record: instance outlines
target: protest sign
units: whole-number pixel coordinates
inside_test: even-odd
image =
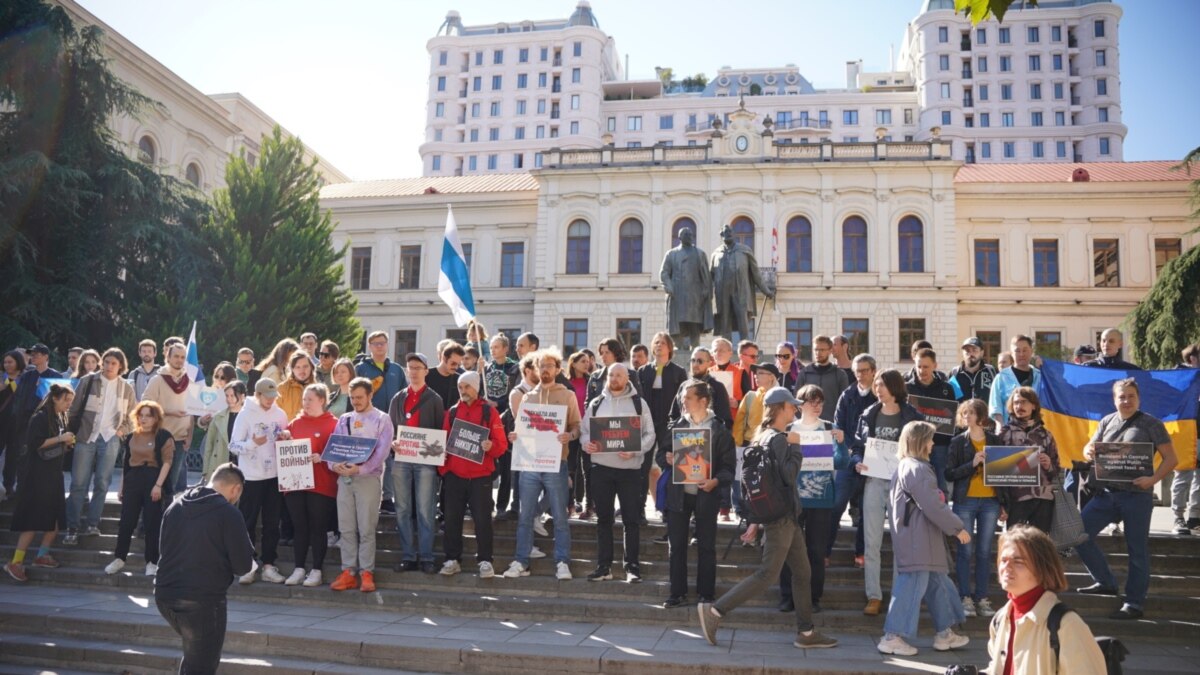
[[[1041,484],[1040,455],[1041,449],[1037,446],[985,446],[984,485],[990,487],[1033,487]]]
[[[803,455],[802,469],[797,476],[797,485],[803,506],[814,506],[818,502],[824,504],[827,500],[832,507],[834,484],[834,444],[831,432],[821,430],[798,431],[801,440],[800,444]]]
[[[889,441],[876,438],[867,438],[863,462],[868,467],[862,474],[863,476],[891,480],[894,476],[899,464],[899,460],[897,456],[898,446],[897,441]]]
[[[1096,478],[1100,480],[1119,482],[1132,482],[1135,478],[1152,476],[1154,472],[1154,447],[1152,443],[1140,442],[1112,442],[1104,443],[1098,442],[1093,444]]]
[[[711,430],[706,428],[677,428],[672,430],[673,476],[673,484],[700,484],[710,479],[712,470],[712,453]]]
[[[307,439],[276,441],[276,464],[278,480],[278,488],[281,493],[293,491],[308,490],[315,488],[315,481],[311,455],[311,441]]]
[[[397,427],[393,449],[396,461],[433,466],[443,466],[445,461],[447,436],[445,431],[438,429],[428,429],[401,425]]]
[[[224,392],[221,388],[192,383],[189,387],[185,401],[185,412],[189,415],[200,417],[217,414],[228,407]]]
[[[348,435],[332,434],[329,438],[321,457],[322,461],[333,463],[361,464],[369,458],[374,450],[377,440],[372,437],[356,437]]]
[[[715,380],[723,385],[730,398],[732,398],[734,390],[733,386],[734,380],[734,373],[731,371],[712,370],[708,372]]]
[[[640,452],[640,417],[613,417],[590,417],[590,439],[600,446],[599,452],[603,453],[616,452]]]
[[[908,395],[908,403],[924,416],[926,421],[934,425],[937,433],[948,435],[955,435],[955,418],[958,405],[957,401],[922,396]]]
[[[516,429],[517,438],[513,445],[512,470],[552,473],[559,471],[562,455],[562,444],[557,437],[566,431],[567,419],[567,406],[526,402],[521,405],[517,416]]]
[[[458,419],[454,419],[447,440],[447,453],[477,464],[483,463],[485,453],[482,447],[482,442],[489,439],[490,432],[487,428]]]

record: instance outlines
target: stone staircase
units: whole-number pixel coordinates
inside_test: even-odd
[[[775,589],[731,614],[722,622],[723,648],[711,648],[700,639],[693,603],[669,611],[660,605],[667,595],[667,547],[650,541],[665,531],[656,521],[642,531],[641,560],[644,583],[588,582],[584,577],[595,567],[595,523],[572,520],[572,582],[554,579],[552,558],[534,560],[530,578],[480,580],[474,573],[472,527],[468,520],[463,573],[452,578],[391,570],[400,558],[393,520],[385,515],[378,538],[376,593],[332,592],[327,588],[288,587],[261,582],[230,588],[230,622],[222,672],[373,672],[374,668],[435,672],[668,672],[699,667],[710,672],[939,672],[952,662],[986,663],[987,620],[968,618],[963,631],[974,638],[970,650],[939,654],[927,648],[911,659],[884,658],[873,650],[884,618],[863,616],[862,571],[853,567],[853,532],[844,526],[837,539],[816,623],[843,643],[839,649],[806,654],[790,646],[795,617],[778,611]],[[154,608],[152,579],[141,575],[140,541],[135,541],[126,571],[110,577],[102,572],[115,547],[119,503],[106,506],[100,536],[81,538],[78,547],[56,547],[54,554],[64,566],[55,570],[29,568],[30,583],[21,588],[7,579],[0,580],[0,672],[35,672],[38,666],[75,668],[93,672],[171,672],[178,657],[178,641]],[[1121,637],[1134,653],[1125,672],[1193,672],[1200,615],[1200,538],[1152,536],[1152,579],[1145,620],[1124,623],[1106,618],[1118,605],[1117,599],[1066,593],[1064,599],[1086,619],[1095,634]],[[726,555],[726,545],[737,531],[723,523],[718,534],[718,595],[757,568],[759,551],[735,542]],[[495,523],[496,571],[506,568],[515,546],[515,522]],[[1127,567],[1122,537],[1102,537],[1101,544],[1120,579]],[[0,505],[0,557],[10,558],[17,535],[8,531],[12,501]],[[1067,564],[1072,588],[1091,583],[1081,564],[1073,557]],[[328,553],[324,570],[327,583],[337,574],[340,557],[336,547]],[[278,565],[285,575],[292,570],[291,548],[281,548]],[[885,591],[889,585],[890,549],[884,538]],[[620,524],[614,528],[615,558],[622,554]],[[993,573],[993,604],[1004,603]],[[923,616],[920,633],[929,639],[933,628]],[[552,539],[537,537],[536,544],[552,552]],[[694,578],[695,548],[689,550]]]

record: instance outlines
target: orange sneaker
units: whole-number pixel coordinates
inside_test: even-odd
[[[361,592],[368,593],[375,592],[376,588],[372,571],[361,571],[361,586],[360,588]]]
[[[344,569],[331,585],[330,589],[336,591],[351,590],[358,587],[358,581],[353,572],[348,569]]]

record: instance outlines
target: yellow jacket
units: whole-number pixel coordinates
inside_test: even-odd
[[[277,404],[286,415],[289,421],[295,418],[300,412],[302,408],[302,402],[303,392],[306,385],[301,384],[292,378],[288,378],[283,382],[278,384],[277,390],[278,392]]]
[[[737,410],[734,422],[733,435],[736,447],[746,446],[754,437],[763,416],[763,399],[767,390],[759,388],[743,397]]]
[[[1058,601],[1056,593],[1046,591],[1030,611],[1017,621],[1013,649],[1013,673],[1024,675],[1055,675],[1060,672],[1075,675],[1105,675],[1107,671],[1103,656],[1089,628],[1079,615],[1072,611],[1063,616],[1059,631],[1060,652],[1059,663],[1055,664],[1046,623],[1051,610]],[[993,675],[1003,675],[1007,654],[1010,629],[1009,618],[1012,607],[1011,602],[1004,605],[991,623],[988,647],[990,662],[987,672]]]

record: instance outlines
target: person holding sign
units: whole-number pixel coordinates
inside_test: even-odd
[[[956,578],[965,616],[970,617],[980,616],[989,617],[995,613],[987,596],[995,530],[1002,511],[997,489],[984,484],[985,447],[1002,445],[1000,438],[983,426],[987,421],[987,405],[983,400],[976,398],[962,402],[957,409],[957,420],[967,430],[952,439],[945,478],[954,483],[953,496],[953,511],[960,518],[966,531],[974,537],[972,542],[956,547]],[[975,562],[974,589],[970,572],[971,560]]]
[[[921,348],[916,355],[916,363],[912,377],[906,381],[908,402],[920,411],[927,421],[933,422],[938,430],[934,439],[934,446],[930,460],[935,470],[939,488],[944,493],[949,493],[944,473],[947,465],[950,442],[953,436],[957,394],[949,381],[938,376],[936,353],[931,348]]]
[[[496,459],[507,451],[508,446],[500,416],[489,402],[481,396],[482,380],[476,371],[462,373],[458,380],[459,401],[446,412],[442,427],[450,435],[456,420],[482,427],[487,430],[487,437],[478,443],[482,452],[481,461],[473,461],[452,452],[448,437],[446,462],[437,470],[443,479],[444,550],[446,558],[440,571],[442,575],[451,576],[461,572],[463,518],[469,505],[473,517],[479,578],[493,578],[492,479]]]
[[[607,387],[586,407],[581,426],[581,442],[592,461],[591,494],[597,517],[596,531],[598,550],[596,569],[586,577],[590,582],[612,579],[614,499],[619,499],[622,513],[632,515],[622,520],[624,535],[624,568],[627,582],[634,583],[641,581],[639,558],[640,524],[633,515],[638,513],[638,501],[645,501],[641,491],[640,469],[643,455],[654,449],[656,439],[650,410],[630,382],[628,369],[621,361],[607,365]],[[612,445],[626,449],[613,452]],[[600,433],[593,431],[594,425]]]
[[[1143,617],[1143,606],[1148,592],[1150,576],[1148,538],[1153,505],[1152,487],[1172,472],[1177,463],[1177,457],[1168,433],[1160,420],[1140,410],[1140,393],[1136,379],[1126,378],[1113,383],[1113,394],[1116,411],[1104,417],[1084,451],[1084,457],[1101,465],[1105,459],[1098,454],[1096,445],[1100,443],[1148,443],[1160,456],[1162,461],[1157,469],[1153,470],[1152,455],[1141,476],[1129,482],[1096,479],[1097,467],[1093,467],[1089,483],[1095,487],[1093,496],[1081,513],[1089,539],[1076,548],[1095,583],[1078,591],[1086,594],[1117,595],[1117,583],[1104,554],[1094,541],[1098,533],[1111,523],[1122,522],[1129,559],[1129,574],[1126,582],[1124,605],[1109,617],[1115,619],[1137,619]]]
[[[395,453],[392,474],[397,511],[396,522],[401,548],[401,560],[396,567],[397,572],[420,570],[428,575],[435,572],[433,549],[436,511],[440,482],[437,464],[418,463]],[[408,353],[405,358],[408,385],[391,400],[388,413],[392,423],[397,427],[397,439],[393,441],[393,451],[399,453],[404,447],[399,437],[406,427],[441,430],[446,415],[441,397],[426,385],[425,377],[429,370],[427,357],[419,353]],[[414,547],[413,512],[414,495],[416,507],[417,542]],[[421,453],[429,454],[433,449],[425,448]],[[445,447],[439,449],[444,459]]]
[[[796,614],[797,632],[793,645],[797,648],[833,648],[839,642],[815,630],[812,615],[808,558],[805,549],[803,528],[800,524],[802,509],[797,495],[793,489],[790,512],[775,520],[764,524],[765,531],[761,564],[755,572],[744,579],[714,602],[702,595],[697,608],[699,621],[704,637],[710,644],[715,645],[718,625],[724,616],[751,599],[761,596],[770,582],[776,578],[785,563],[790,564],[794,577],[792,586],[797,610]],[[804,458],[799,446],[800,432],[787,430],[797,416],[798,401],[784,387],[776,387],[766,393],[763,420],[751,444],[763,448],[773,456],[776,472],[786,485],[795,486]],[[672,586],[675,582],[675,538],[672,538]],[[671,525],[682,520],[682,529],[686,535],[687,518],[672,518]],[[731,461],[723,470],[728,474],[732,470]],[[701,518],[697,515],[698,530]],[[704,565],[702,557],[701,568],[703,575]],[[733,456],[731,449],[726,454]]]
[[[284,495],[285,504],[291,516],[295,531],[293,540],[295,569],[284,583],[290,586],[302,584],[307,587],[315,587],[323,584],[322,572],[328,544],[326,533],[327,526],[336,509],[337,477],[320,457],[337,424],[337,419],[325,409],[329,391],[324,384],[308,384],[302,396],[302,411],[287,426],[293,440],[309,440],[311,453],[308,457],[313,469],[313,489],[290,491]],[[305,563],[310,549],[312,553],[312,565],[306,569]]]
[[[899,441],[900,465],[890,487],[889,505],[895,562],[897,573],[884,626],[885,635],[877,645],[879,653],[913,656],[918,650],[905,640],[916,636],[922,601],[928,607],[937,633],[933,644],[935,651],[946,651],[965,646],[970,638],[955,633],[951,628],[966,619],[953,582],[949,579],[944,537],[954,536],[962,546],[971,542],[971,536],[945,501],[938,487],[934,469],[929,460],[934,443],[935,425],[917,421],[904,426]]]
[[[1054,511],[1053,485],[1060,472],[1057,446],[1054,437],[1042,422],[1040,400],[1035,390],[1030,387],[1018,387],[1011,392],[1006,405],[1008,421],[998,432],[1001,446],[1036,446],[1041,448],[1038,458],[1041,474],[1040,484],[1036,486],[999,488],[1001,505],[1007,513],[1007,525],[1028,524],[1049,533],[1052,523]]]
[[[693,380],[685,383],[683,389],[684,415],[658,439],[657,463],[664,472],[673,472],[678,460],[673,454],[673,431],[677,429],[706,430],[710,433],[712,462],[707,479],[697,483],[667,483],[667,496],[670,585],[669,597],[663,605],[667,608],[679,607],[686,600],[688,585],[688,547],[691,520],[695,517],[698,558],[696,587],[700,603],[711,603],[715,597],[716,565],[715,543],[720,499],[719,486],[729,484],[733,479],[736,457],[732,436],[711,409],[712,401],[711,389],[706,382]]]
[[[871,385],[878,401],[867,408],[859,419],[856,435],[858,442],[865,447],[870,438],[894,443],[898,441],[902,430],[909,423],[923,419],[920,413],[907,402],[907,392],[903,377],[898,370],[888,369],[878,373]],[[864,566],[866,594],[868,601],[862,613],[869,616],[877,616],[882,610],[882,592],[880,581],[883,526],[888,507],[887,498],[890,478],[867,475],[864,487],[862,514],[864,535]],[[867,474],[870,468],[864,461],[865,454],[855,452],[850,458],[859,474]]]
[[[334,591],[350,590],[357,587],[364,593],[375,592],[374,573],[376,547],[376,533],[380,512],[385,459],[389,453],[394,434],[389,417],[372,404],[373,383],[364,377],[356,377],[351,383],[351,404],[354,409],[340,417],[333,434],[373,440],[372,453],[361,463],[339,462],[326,462],[331,470],[339,476],[337,499],[338,524],[341,535],[339,542],[343,570],[330,587]],[[355,576],[354,569],[358,570],[361,581]]]
[[[519,488],[521,507],[517,531],[515,559],[504,573],[505,578],[515,578],[529,575],[530,554],[532,550],[534,518],[539,515],[538,498],[543,489],[547,494],[554,526],[554,551],[556,563],[556,578],[561,581],[570,580],[572,576],[569,566],[571,541],[567,512],[568,487],[567,462],[570,442],[580,438],[580,413],[575,392],[557,381],[562,369],[562,357],[556,348],[548,348],[539,352],[536,357],[538,367],[539,383],[522,398],[521,407],[531,404],[550,406],[566,406],[565,426],[558,428],[557,440],[561,445],[559,468],[553,472],[522,470]]]

